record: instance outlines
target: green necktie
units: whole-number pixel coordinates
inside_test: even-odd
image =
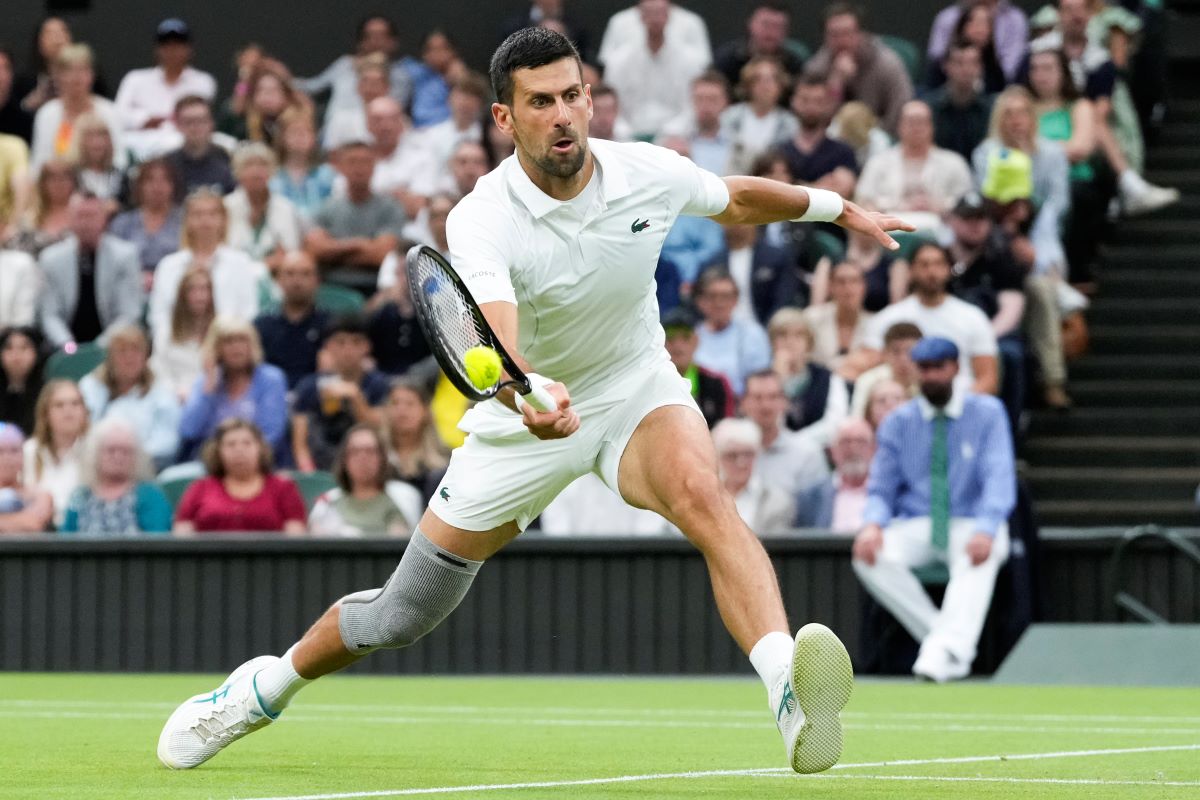
[[[950,501],[948,476],[947,431],[948,423],[946,415],[939,411],[933,419],[933,436],[930,460],[930,496],[931,542],[934,547],[944,551],[948,547],[950,512]]]

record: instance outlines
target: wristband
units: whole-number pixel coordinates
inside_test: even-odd
[[[808,210],[801,216],[793,221],[800,222],[833,222],[841,215],[844,209],[844,201],[840,195],[832,191],[805,187],[808,197]]]
[[[538,374],[531,372],[524,374],[530,385],[533,388],[544,387],[555,382]],[[513,395],[514,399],[514,404],[518,413],[523,413],[523,408],[526,403],[524,397],[520,391],[516,390]]]

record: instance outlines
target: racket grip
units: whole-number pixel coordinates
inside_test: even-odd
[[[523,394],[523,399],[539,412],[544,412],[556,410],[558,406],[556,399],[549,393],[543,385],[533,382],[529,392]]]

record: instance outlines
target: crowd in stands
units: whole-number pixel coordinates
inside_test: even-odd
[[[214,76],[190,66],[198,43],[184,19],[168,18],[147,34],[156,64],[129,72],[112,88],[98,76],[95,51],[56,16],[40,24],[31,61],[0,51],[0,531],[49,531],[78,536],[244,531],[291,535],[408,535],[462,437],[455,425],[469,404],[438,371],[416,321],[402,256],[414,241],[445,251],[449,210],[514,148],[491,121],[491,89],[446,30],[432,30],[406,54],[392,18],[376,15],[361,21],[350,50],[311,79],[294,75],[287,58],[249,42],[237,54],[235,74]],[[667,0],[642,0],[612,16],[599,39],[579,26],[565,0],[535,0],[496,36],[533,24],[555,28],[578,43],[594,105],[591,136],[660,143],[720,175],[745,174],[833,190],[869,209],[900,215],[918,228],[893,253],[826,223],[723,227],[706,218],[681,218],[664,244],[656,275],[667,350],[710,424],[723,480],[745,518],[761,533],[806,526],[869,533],[897,517],[930,516],[931,491],[913,489],[900,419],[915,430],[929,408],[994,409],[975,400],[994,394],[1007,435],[986,440],[1012,456],[1028,408],[1071,408],[1061,333],[1064,318],[1082,313],[1097,282],[1097,244],[1109,226],[1175,202],[1179,192],[1145,181],[1142,127],[1155,116],[1154,98],[1134,97],[1132,71],[1144,21],[1157,3],[1061,0],[1030,17],[1007,0],[960,0],[936,15],[925,50],[873,30],[860,8],[838,1],[824,10],[823,41],[806,44],[792,38],[789,5],[765,0],[750,6],[744,31],[713,31],[699,15]],[[599,481],[584,478],[566,491],[542,518],[547,535],[667,531],[663,520],[623,506]],[[926,372],[950,372],[944,346],[920,364],[909,353],[928,340],[953,347],[952,396],[930,397]],[[953,485],[948,498],[956,518],[983,515],[970,505],[988,492]],[[974,652],[964,645],[929,670],[953,671]],[[886,588],[889,580],[862,567],[865,583]],[[874,540],[855,544],[864,559],[879,550]]]

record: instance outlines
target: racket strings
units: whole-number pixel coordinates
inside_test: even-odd
[[[442,266],[431,258],[418,257],[415,264],[417,280],[412,283],[413,292],[418,303],[424,306],[440,344],[463,379],[468,380],[464,364],[464,354],[473,347],[490,344],[490,337],[473,309],[472,305],[449,277]]]

